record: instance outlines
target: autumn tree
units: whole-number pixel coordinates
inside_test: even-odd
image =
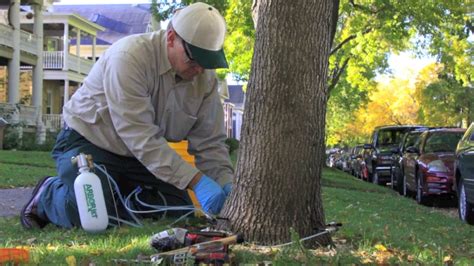
[[[255,2],[254,11],[257,23],[253,58],[245,108],[242,138],[233,190],[220,216],[228,218],[230,229],[244,234],[247,240],[268,244],[281,243],[290,239],[290,228],[294,228],[300,236],[307,236],[315,233],[315,228],[322,228],[325,223],[321,194],[320,177],[323,164],[325,116],[327,93],[327,71],[334,17],[337,16],[337,1],[327,0],[295,1],[282,1],[260,0]],[[329,242],[328,236],[319,240],[322,245]]]
[[[416,83],[416,96],[421,105],[418,115],[418,119],[421,123],[432,126],[462,126],[467,127],[474,119],[474,89],[470,82],[464,83],[461,79],[457,79],[455,74],[451,72],[455,69],[447,67],[443,64],[432,64],[421,70]]]
[[[367,104],[369,93],[377,88],[374,78],[377,74],[386,72],[388,66],[387,61],[389,54],[409,50],[415,53],[433,55],[441,62],[445,62],[453,67],[455,76],[466,80],[466,76],[472,76],[472,44],[467,41],[468,37],[472,34],[472,17],[468,16],[469,0],[446,0],[424,1],[411,0],[405,1],[389,1],[369,0],[365,1],[343,0],[340,6],[337,34],[331,51],[329,81],[330,99],[328,103],[327,122],[327,130],[328,140],[344,140],[345,136],[339,137],[353,120],[353,113],[361,106]]]
[[[408,79],[392,79],[384,82],[380,82],[375,90],[370,93],[369,100],[367,104],[361,106],[354,114],[352,122],[347,124],[343,144],[354,144],[349,141],[355,140],[359,143],[366,142],[372,133],[373,129],[378,126],[387,125],[417,124],[419,103],[415,95],[416,93],[415,85]]]

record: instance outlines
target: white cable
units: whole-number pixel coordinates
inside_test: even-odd
[[[300,239],[299,242],[302,242],[316,237],[321,235],[336,231],[336,229],[331,228],[327,229],[327,228],[323,231],[310,236]],[[263,246],[257,245],[254,247],[261,248],[279,248],[290,245],[296,243],[293,241],[282,244],[275,245],[269,246]]]
[[[140,227],[143,225],[139,224],[141,225],[131,222],[130,222],[126,220],[118,218],[113,216],[109,216],[109,219],[115,220],[119,222],[120,223],[128,224],[129,225],[133,227]],[[113,225],[115,224],[110,224]]]
[[[122,204],[125,205],[125,203],[119,189],[117,184],[115,181],[108,173],[105,169],[105,167],[103,167],[94,163],[94,166],[107,176],[107,178],[111,181],[114,186],[118,196]],[[133,213],[129,213],[130,216],[135,222],[138,226],[142,226],[141,222],[139,220]]]
[[[160,198],[161,196],[165,204],[166,205],[154,205],[148,204],[139,199],[138,195],[142,190],[139,186],[129,194],[124,200],[119,188],[112,176],[110,176],[106,170],[105,166],[101,166],[94,163],[94,166],[107,176],[109,182],[112,182],[114,188],[120,201],[130,216],[136,223],[129,222],[118,217],[113,217],[109,216],[109,218],[121,222],[134,226],[143,226],[140,221],[134,213],[141,214],[164,212],[166,215],[166,212],[171,210],[180,211],[190,211],[185,214],[181,216],[169,225],[172,225],[185,218],[191,214],[195,211],[200,211],[206,215],[206,217],[212,217],[211,215],[200,208],[197,208],[192,205],[172,206],[168,206],[165,198],[159,191]],[[147,207],[153,210],[147,210],[141,211],[132,209],[132,204],[130,199],[135,194],[135,198],[140,205]],[[115,209],[117,209],[116,203],[114,198]]]
[[[108,182],[110,193],[111,191],[112,198],[114,205],[115,213],[116,217],[117,218],[113,220],[116,220],[118,223],[119,228],[121,226],[120,222],[123,220],[119,218],[119,216],[116,199],[115,198],[115,192],[112,187],[112,185],[110,181],[110,178],[108,178],[108,174],[109,175],[106,168],[102,164],[103,169],[107,176],[107,178],[106,178]],[[109,217],[110,219],[110,214]],[[95,173],[95,170],[94,171]]]

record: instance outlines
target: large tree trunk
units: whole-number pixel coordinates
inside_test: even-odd
[[[324,146],[325,114],[327,95],[326,81],[333,23],[332,8],[339,1],[325,0],[291,1],[283,0],[258,0],[256,4],[257,20],[256,39],[250,79],[248,86],[241,145],[236,172],[236,179],[232,193],[223,210],[222,216],[228,218],[231,231],[243,233],[246,240],[264,244],[276,244],[290,240],[290,228],[294,228],[301,237],[313,234],[325,224],[321,193],[320,177],[323,164]],[[318,238],[321,245],[329,243],[330,237]]]

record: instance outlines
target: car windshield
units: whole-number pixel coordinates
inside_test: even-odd
[[[389,130],[380,130],[378,134],[377,142],[377,146],[391,146],[398,145],[400,142],[403,135],[406,131],[406,129],[391,129]]]
[[[436,132],[430,134],[426,141],[424,149],[424,153],[441,152],[455,152],[458,141],[462,138],[463,134],[462,132]]]
[[[403,148],[406,149],[407,147],[414,146],[416,142],[416,141],[420,136],[422,132],[411,132],[406,138],[406,140]]]

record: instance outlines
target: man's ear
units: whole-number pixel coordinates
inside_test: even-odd
[[[167,45],[168,47],[172,47],[174,46],[174,42],[176,38],[176,33],[172,30],[168,30],[167,33]]]

